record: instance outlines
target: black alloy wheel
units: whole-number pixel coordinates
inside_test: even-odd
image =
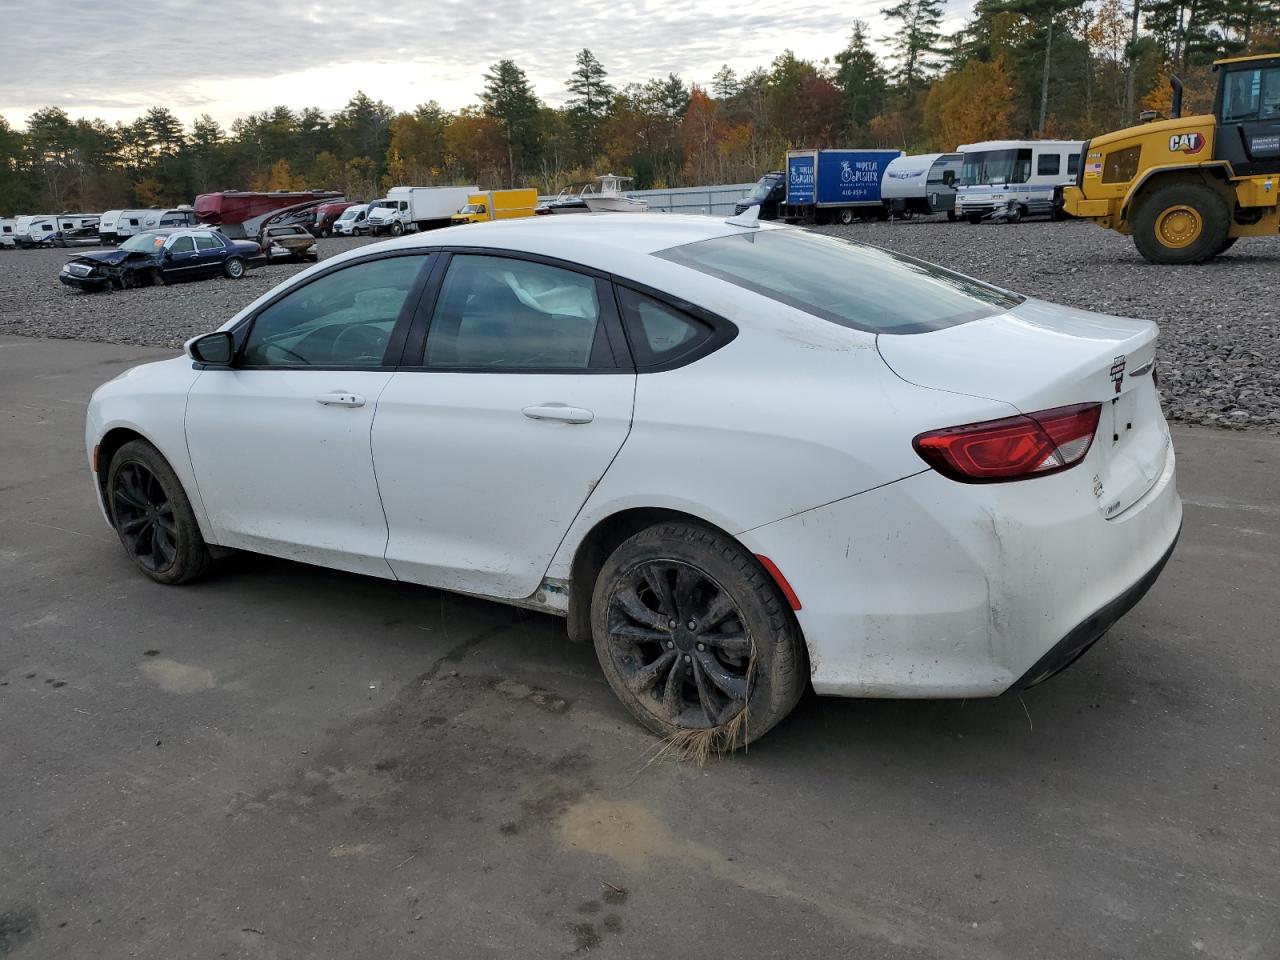
[[[684,562],[660,559],[643,561],[632,567],[616,586],[608,606],[608,636],[617,670],[631,691],[665,721],[687,729],[720,727],[744,710],[750,693],[751,643],[743,615],[729,594],[706,572]]]
[[[114,475],[111,492],[111,504],[118,531],[127,551],[144,569],[156,573],[163,573],[173,566],[177,558],[177,523],[174,506],[159,480],[146,466],[136,461],[123,465]]]

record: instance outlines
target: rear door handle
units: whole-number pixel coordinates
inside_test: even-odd
[[[552,420],[575,424],[583,424],[592,422],[594,418],[593,412],[584,408],[569,406],[563,403],[553,402],[523,408],[522,412],[526,417],[536,420]]]
[[[323,405],[355,408],[363,406],[366,402],[364,396],[348,392],[336,391],[316,396],[315,401]]]

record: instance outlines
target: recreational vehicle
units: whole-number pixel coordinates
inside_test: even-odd
[[[1049,216],[1056,219],[1062,214],[1064,189],[1076,181],[1083,141],[1041,140],[1037,141],[990,141],[959,146],[963,158],[955,209],[957,214],[975,223],[998,214],[1014,221],[1026,216]]]
[[[955,220],[956,184],[960,177],[963,155],[958,153],[901,156],[891,161],[886,168],[881,187],[881,196],[891,216],[925,215],[946,212],[950,220]]]
[[[69,244],[98,243],[98,215],[64,213],[57,215],[39,215],[19,217],[15,224],[14,237],[17,246],[25,248],[40,246],[65,246]]]
[[[17,245],[14,236],[15,224],[15,220],[11,218],[0,218],[0,249],[12,249]]]

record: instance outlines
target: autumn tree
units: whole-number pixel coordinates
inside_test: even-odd
[[[924,101],[923,122],[931,144],[936,150],[951,151],[962,144],[1007,137],[1014,124],[1014,92],[1004,58],[998,58],[990,63],[975,60],[933,83]]]

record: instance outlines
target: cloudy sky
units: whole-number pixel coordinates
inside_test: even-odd
[[[507,56],[524,68],[541,98],[562,103],[575,52],[586,45],[605,64],[615,85],[676,71],[686,80],[706,84],[722,62],[740,70],[766,64],[785,47],[818,61],[842,48],[855,17],[869,21],[875,38],[888,32],[878,12],[888,0],[755,0],[737,5],[721,0],[631,0],[528,3],[521,0],[344,0],[151,0],[145,3],[0,0],[0,13],[9,28],[0,67],[0,113],[17,127],[38,107],[57,104],[71,115],[130,121],[154,104],[166,105],[187,122],[206,112],[227,126],[234,118],[280,104],[339,109],[358,88],[400,110],[433,98],[451,110],[475,101],[487,66]],[[969,2],[948,0],[948,26],[959,25]]]

